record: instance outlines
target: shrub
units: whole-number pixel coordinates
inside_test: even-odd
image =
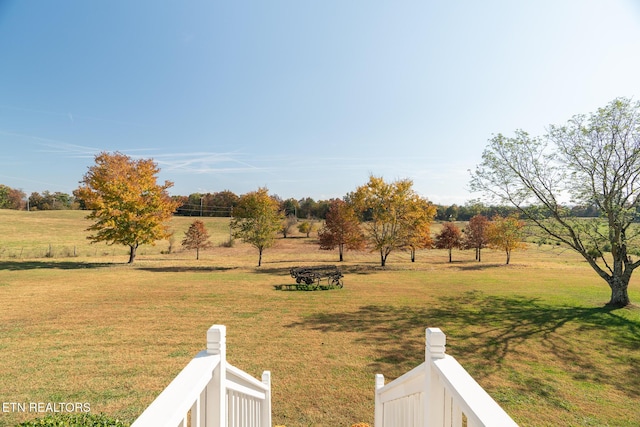
[[[220,247],[230,248],[234,247],[235,241],[235,239],[231,238],[229,238],[229,239],[225,241],[220,243],[219,246]]]
[[[18,424],[16,427],[129,427],[130,423],[125,422],[107,415],[101,414],[80,413],[78,414],[62,414],[48,415],[44,417]]]

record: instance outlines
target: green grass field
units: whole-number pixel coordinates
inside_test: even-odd
[[[576,255],[547,245],[513,253],[511,266],[504,266],[504,254],[485,250],[482,264],[474,261],[473,251],[455,251],[451,265],[445,250],[420,251],[414,264],[404,252],[393,253],[382,270],[376,253],[348,252],[341,266],[345,275],[344,289],[312,292],[274,290],[275,285],[293,282],[287,270],[294,265],[337,263],[337,252],[320,251],[313,237],[279,238],[277,246],[265,251],[262,268],[257,268],[257,250],[238,242],[231,249],[217,245],[229,239],[228,219],[204,218],[216,247],[201,253],[199,262],[192,251],[181,251],[180,240],[193,218],[174,218],[172,225],[176,232],[171,255],[168,241],[140,248],[135,265],[127,265],[127,248],[88,244],[82,211],[20,212],[0,210],[0,402],[88,402],[92,412],[104,412],[132,422],[206,343],[206,330],[213,324],[226,324],[229,362],[259,378],[263,369],[272,371],[274,426],[342,426],[373,421],[374,374],[382,372],[389,381],[422,362],[424,355],[424,328],[439,327],[447,334],[447,349],[521,426],[638,426],[640,417],[640,308],[604,309],[610,290]],[[0,413],[0,426],[10,426],[38,415],[9,411]],[[631,301],[640,301],[639,276],[631,280]]]

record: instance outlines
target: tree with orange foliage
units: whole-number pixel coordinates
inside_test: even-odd
[[[460,248],[462,244],[462,237],[460,229],[452,222],[448,222],[443,224],[442,230],[436,235],[435,240],[435,247],[439,249],[447,249],[449,256],[449,262],[452,263],[452,249],[456,248]]]
[[[470,249],[475,249],[475,255],[476,261],[481,262],[481,250],[487,246],[489,242],[488,239],[488,231],[490,223],[488,218],[480,214],[479,214],[472,217],[469,221],[467,229],[465,231],[465,235],[463,241],[463,247]]]
[[[188,230],[185,233],[185,237],[182,242],[182,244],[185,248],[190,250],[195,248],[196,252],[196,259],[199,260],[199,253],[200,249],[206,249],[213,246],[209,240],[209,235],[203,222],[199,220],[195,220],[190,226]]]
[[[329,209],[327,213],[324,226],[318,232],[320,249],[327,250],[332,250],[337,247],[339,251],[339,261],[342,262],[345,249],[352,250],[357,250],[364,249],[365,245],[365,237],[361,230],[359,221],[352,207],[341,199],[336,199],[331,201]]]
[[[141,159],[135,160],[119,152],[113,153],[102,152],[95,157],[95,165],[90,168],[81,181],[82,186],[75,191],[74,195],[83,201],[86,208],[93,211],[86,218],[97,221],[86,230],[96,233],[87,238],[95,243],[104,241],[108,244],[122,244],[130,247],[128,264],[134,262],[137,249],[141,244],[152,244],[171,235],[167,223],[179,204],[168,195],[167,189],[173,186],[173,182],[165,181],[164,185],[160,185],[156,182],[159,169],[153,159]]]
[[[489,246],[495,249],[504,250],[506,253],[506,265],[510,263],[511,252],[516,249],[526,248],[526,246],[523,241],[523,231],[525,223],[513,215],[505,217],[495,216],[489,225],[487,234],[488,236]]]
[[[418,238],[421,233],[416,232],[415,225],[429,223],[435,214],[435,210],[427,211],[421,208],[429,203],[420,197],[413,188],[413,181],[409,179],[403,179],[387,184],[382,177],[376,177],[371,175],[368,183],[357,188],[355,192],[349,193],[348,198],[356,213],[363,221],[363,227],[372,250],[380,253],[381,266],[384,267],[388,256],[393,250],[407,247],[410,240],[410,236]],[[423,231],[423,225],[418,228]]]
[[[418,249],[430,248],[433,243],[431,236],[431,230],[430,228],[432,221],[436,214],[436,207],[425,199],[414,194],[408,202],[409,206],[406,217],[405,243],[405,247],[409,248],[411,256],[411,261],[415,262],[417,248]]]
[[[2,184],[0,184],[0,209],[22,209],[25,203],[24,200],[26,198],[26,194],[23,191],[15,189]]]

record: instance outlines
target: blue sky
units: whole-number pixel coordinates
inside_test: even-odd
[[[575,114],[592,112],[620,95],[640,100],[640,4],[632,0],[440,1],[333,1],[214,1],[80,0],[34,1],[0,0],[0,183],[31,193],[45,190],[72,193],[100,151],[119,151],[134,157],[153,158],[161,167],[160,179],[173,181],[172,195],[230,190],[240,195],[263,186],[283,198],[311,197],[317,200],[341,197],[367,181],[370,173],[391,180],[410,177],[419,193],[438,204],[462,203],[479,195],[468,193],[469,169],[474,169],[491,134],[509,134],[518,129],[541,135],[549,124],[561,124]]]

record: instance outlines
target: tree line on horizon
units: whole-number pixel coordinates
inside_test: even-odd
[[[0,184],[0,209],[24,210],[33,211],[58,210],[86,210],[87,208],[83,200],[77,196],[77,190],[72,194],[61,192],[51,192],[46,190],[41,193],[33,191],[29,197],[21,190]],[[174,214],[180,216],[207,217],[232,217],[234,210],[237,206],[241,196],[229,190],[224,190],[219,192],[209,193],[193,193],[187,196],[170,196],[179,204]],[[436,211],[434,219],[438,221],[468,221],[474,216],[480,214],[490,218],[497,215],[505,217],[516,213],[516,209],[506,205],[486,205],[478,200],[472,200],[462,205],[454,204],[450,205],[434,204]],[[283,199],[274,193],[273,197],[287,216],[292,215],[299,219],[310,219],[325,220],[332,200],[315,200],[309,196],[297,200],[293,198]],[[566,206],[571,216],[590,218],[601,216],[601,211],[594,205]]]

